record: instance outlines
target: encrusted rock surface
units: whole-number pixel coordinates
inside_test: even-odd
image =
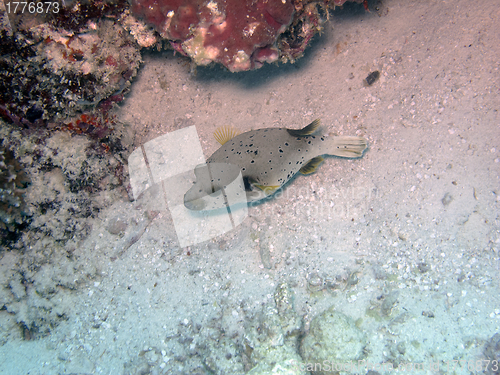
[[[276,61],[279,53],[274,45],[278,35],[285,31],[292,20],[294,8],[290,1],[273,0],[265,1],[252,1],[248,0],[230,1],[213,0],[209,1],[191,0],[179,1],[159,0],[134,0],[132,8],[133,12],[155,26],[162,37],[170,40],[173,47],[178,51],[191,57],[197,65],[205,65],[213,61],[219,62],[232,71],[239,71],[248,70],[265,61]]]
[[[496,375],[500,374],[499,361],[500,363],[500,333],[496,333],[486,342],[483,353],[486,359],[491,361],[485,372],[486,374],[491,375]]]
[[[308,332],[301,342],[300,352],[305,363],[328,363],[330,369],[321,368],[321,371],[312,371],[313,374],[318,375],[337,374],[335,363],[341,366],[362,359],[363,354],[366,343],[366,339],[362,331],[357,327],[352,319],[344,314],[335,310],[333,306],[313,319]]]
[[[305,375],[304,367],[302,360],[297,351],[299,336],[302,326],[302,319],[295,311],[293,307],[293,294],[286,282],[282,282],[277,286],[274,296],[274,304],[270,303],[264,307],[260,316],[256,318],[257,321],[250,325],[245,336],[245,343],[250,362],[253,367],[248,374],[255,375],[274,374]]]
[[[320,31],[324,22],[328,19],[328,8],[342,5],[346,0],[326,1],[300,0],[209,0],[132,0],[132,13],[154,27],[164,39],[169,40],[172,47],[182,54],[190,57],[196,65],[206,65],[212,62],[219,62],[233,72],[248,70],[261,67],[265,62],[269,63],[277,61],[292,61],[301,56],[313,35]]]
[[[2,233],[2,237],[11,235],[26,224],[27,220],[27,211],[24,199],[24,193],[29,181],[28,177],[24,172],[21,165],[10,150],[0,144],[0,230]]]
[[[120,101],[131,80],[136,74],[141,61],[140,48],[130,33],[126,31],[115,18],[100,18],[106,15],[116,18],[124,10],[124,6],[87,5],[76,3],[73,9],[61,9],[61,13],[54,19],[43,23],[25,24],[12,30],[13,19],[10,24],[4,24],[0,31],[0,115],[21,126],[41,125],[49,121],[61,121],[71,118],[79,113],[92,110],[107,99],[113,96],[113,101]]]

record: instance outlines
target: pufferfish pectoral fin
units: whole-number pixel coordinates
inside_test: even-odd
[[[281,186],[279,185],[273,185],[269,186],[261,185],[253,185],[255,186],[262,190],[266,195],[267,196],[273,195]]]
[[[324,160],[324,158],[320,156],[318,156],[308,161],[299,171],[304,175],[313,174]]]
[[[245,189],[248,192],[252,191],[254,187],[264,192],[266,196],[269,196],[275,193],[281,186],[282,185],[272,185],[268,186],[260,184],[258,184],[256,180],[254,178],[250,177],[246,176],[248,177],[244,177]]]
[[[286,129],[287,131],[291,136],[298,137],[308,136],[313,134],[317,131],[320,126],[320,119],[317,119],[305,127],[301,129]]]

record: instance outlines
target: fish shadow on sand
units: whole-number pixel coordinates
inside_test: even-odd
[[[229,81],[236,83],[246,89],[253,89],[272,84],[273,81],[281,79],[284,77],[299,74],[303,71],[307,70],[320,52],[330,43],[332,38],[326,33],[321,36],[315,36],[311,41],[303,57],[299,58],[293,63],[277,63],[265,64],[259,69],[234,73],[219,65],[200,66],[196,68],[195,80],[200,82],[207,83],[214,81],[220,82]]]
[[[298,173],[292,177],[287,183],[280,188],[273,194],[259,201],[251,202],[247,202],[247,207],[258,207],[271,201],[275,200],[279,200],[286,192],[290,185],[292,185],[297,178],[305,177],[302,174]],[[326,159],[345,159],[347,158],[331,155],[324,155]],[[364,151],[362,155],[358,157],[354,158],[349,158],[349,160],[355,160],[362,159],[365,153],[369,150],[369,145]]]

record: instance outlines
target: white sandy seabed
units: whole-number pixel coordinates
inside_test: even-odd
[[[231,374],[244,373],[244,338],[247,326],[253,324],[265,306],[273,303],[273,294],[279,282],[287,282],[294,294],[294,309],[303,318],[305,331],[312,318],[331,306],[351,317],[366,336],[365,358],[371,363],[419,363],[425,367],[407,373],[436,374],[440,373],[461,374],[482,373],[485,369],[467,366],[484,358],[485,345],[500,328],[499,258],[500,244],[500,90],[500,8],[496,1],[383,0],[370,14],[352,6],[336,10],[321,36],[317,36],[304,57],[293,64],[267,66],[254,72],[232,74],[217,68],[199,68],[194,76],[185,60],[166,53],[144,55],[144,64],[119,117],[128,128],[136,146],[180,128],[195,125],[206,156],[218,148],[212,133],[219,125],[232,125],[243,131],[265,127],[302,127],[321,117],[324,133],[365,136],[370,146],[362,159],[327,158],[315,175],[297,177],[281,197],[249,210],[249,216],[235,229],[203,243],[180,248],[170,212],[147,199],[148,193],[134,203],[123,199],[99,214],[90,236],[76,250],[71,264],[64,264],[66,277],[83,280],[70,289],[55,293],[51,300],[64,312],[64,318],[45,337],[25,342],[15,333],[5,334],[0,351],[0,374],[137,374],[141,373],[198,374],[210,373]],[[43,268],[49,284],[62,265],[56,263]],[[371,86],[364,85],[363,78],[378,69],[381,78]]]

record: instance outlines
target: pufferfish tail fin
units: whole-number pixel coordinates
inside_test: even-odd
[[[353,136],[333,136],[327,138],[324,153],[330,155],[348,158],[357,158],[362,156],[367,147],[367,141],[363,137]]]

